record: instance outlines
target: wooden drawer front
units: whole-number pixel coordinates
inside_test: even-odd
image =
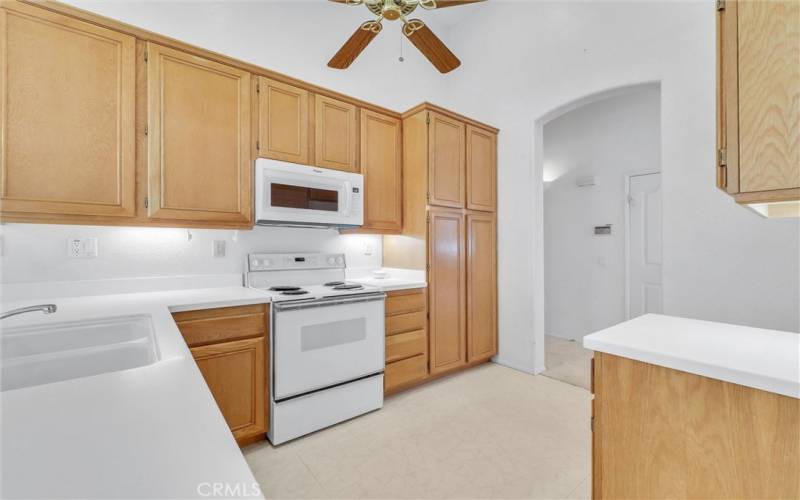
[[[426,352],[427,337],[424,329],[395,335],[386,338],[386,363],[390,363],[396,361],[412,357]]]
[[[414,291],[409,293],[395,294],[388,295],[386,299],[385,310],[386,315],[405,313],[415,311],[424,310],[426,305],[425,302],[425,295],[423,291]]]
[[[267,330],[267,314],[265,305],[235,307],[173,313],[173,316],[188,346],[190,347],[252,337],[266,336]]]
[[[387,316],[385,320],[386,335],[389,336],[404,332],[422,329],[425,329],[426,318],[424,310],[417,312]]]
[[[385,393],[395,388],[423,379],[427,376],[427,358],[423,353],[414,357],[388,364],[385,369],[384,380],[384,387]]]

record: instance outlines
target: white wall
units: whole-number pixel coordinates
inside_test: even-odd
[[[3,283],[109,279],[154,276],[243,273],[246,254],[253,252],[292,252],[315,251],[345,253],[348,267],[381,267],[381,237],[376,235],[340,235],[335,230],[259,227],[249,231],[215,230],[190,230],[191,240],[186,229],[16,224],[7,224],[2,227],[3,251],[0,267]],[[67,257],[67,240],[76,237],[97,237],[99,250],[97,258],[87,259]],[[214,240],[226,240],[226,257],[212,257],[212,244]]]
[[[660,165],[660,90],[654,85],[585,105],[547,123],[543,131],[544,180],[548,181],[544,193],[545,330],[546,334],[575,339],[625,320],[625,174],[659,171]],[[612,235],[594,235],[593,227],[606,224],[612,224]],[[587,176],[594,177],[595,186],[578,187],[575,180]]]
[[[664,311],[669,314],[794,331],[800,330],[800,233],[797,220],[763,220],[742,208],[715,187],[715,8],[713,0],[648,2],[487,2],[451,30],[451,41],[464,65],[449,78],[445,104],[499,127],[499,200],[500,362],[534,372],[543,369],[543,333],[542,297],[536,283],[541,283],[541,178],[534,171],[535,159],[542,159],[536,140],[536,120],[577,99],[620,86],[653,81],[661,82],[662,177],[664,193]]]

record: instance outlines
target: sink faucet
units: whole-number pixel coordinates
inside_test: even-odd
[[[0,320],[16,315],[30,312],[41,311],[46,314],[50,314],[56,312],[57,308],[56,304],[42,304],[15,309],[5,312],[0,315]]]

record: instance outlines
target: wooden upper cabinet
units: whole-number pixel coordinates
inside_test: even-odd
[[[45,10],[18,3],[3,2],[0,11],[0,59],[2,63],[0,118],[3,137],[0,143],[0,187],[3,212],[108,216],[133,216],[135,212],[135,41],[133,37]]]
[[[315,159],[314,164],[320,167],[359,173],[358,158],[358,145],[357,108],[351,104],[321,95],[315,95]]]
[[[147,68],[149,141],[148,146],[149,216],[154,218],[197,221],[249,223],[252,219],[250,137],[250,74],[243,70],[152,43],[147,43],[148,60]]]
[[[263,77],[259,77],[259,156],[269,158],[303,164],[309,164],[309,91]]]
[[[497,297],[496,226],[494,214],[483,214],[471,213],[466,216],[467,241],[466,245],[467,261],[466,271],[467,277],[467,358],[469,362],[481,359],[487,359],[497,353]]]
[[[718,141],[720,150],[718,186],[735,195],[739,202],[800,200],[800,61],[800,3],[793,1],[740,1],[728,0],[719,14],[718,23],[719,49],[718,66]]]
[[[429,211],[429,299],[430,373],[434,374],[450,370],[466,364],[466,339],[465,320],[466,296],[465,263],[466,259],[465,250],[464,215],[458,211],[439,210]]]
[[[365,199],[364,229],[386,232],[400,232],[402,228],[402,148],[401,121],[393,117],[362,109],[360,117],[361,136],[360,141],[360,159],[361,171],[364,175]]]
[[[496,134],[467,124],[466,131],[466,184],[467,190],[466,205],[467,209],[486,211],[496,211],[496,159],[497,155]]]
[[[461,208],[465,207],[465,126],[462,122],[435,112],[429,112],[428,140],[429,154],[428,192],[429,204],[447,207]]]

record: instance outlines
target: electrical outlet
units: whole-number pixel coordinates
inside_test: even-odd
[[[213,240],[212,245],[212,253],[213,257],[225,257],[226,253],[226,240]]]
[[[98,242],[96,237],[91,237],[87,238],[68,238],[67,243],[67,252],[69,257],[76,258],[95,258],[98,254]]]
[[[364,245],[363,254],[366,256],[371,256],[373,252],[373,248],[371,243],[365,243]]]

